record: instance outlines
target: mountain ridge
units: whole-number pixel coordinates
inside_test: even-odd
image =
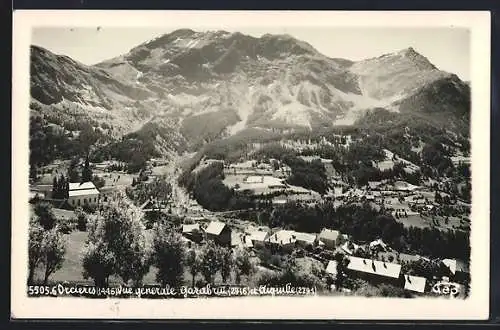
[[[455,75],[438,69],[424,56],[411,47],[360,61],[332,58],[322,54],[311,45],[292,36],[266,34],[258,38],[235,32],[220,31],[197,32],[190,29],[179,29],[139,44],[126,53],[90,66],[86,66],[63,55],[57,55],[37,46],[32,46],[31,67],[31,95],[33,99],[49,107],[52,112],[70,116],[60,105],[63,101],[76,106],[83,112],[88,108],[89,118],[99,117],[96,112],[107,114],[103,118],[119,132],[130,132],[141,128],[144,123],[157,120],[161,131],[178,132],[188,145],[194,146],[230,136],[246,129],[253,128],[286,130],[304,128],[311,130],[339,125],[352,125],[371,108],[383,108],[395,112],[419,112],[430,116],[443,112],[460,121],[468,121],[470,102],[470,86]]]

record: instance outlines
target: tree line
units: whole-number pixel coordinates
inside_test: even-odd
[[[255,203],[253,198],[238,193],[233,189],[228,188],[223,182],[224,176],[222,162],[217,162],[208,165],[196,172],[189,172],[181,176],[179,183],[192,193],[197,202],[205,208],[214,211],[221,211],[225,210],[249,208],[254,207]]]
[[[289,202],[285,205],[276,207],[272,209],[260,211],[258,218],[262,223],[274,227],[287,228],[303,232],[318,233],[324,228],[333,228],[352,236],[355,241],[368,242],[380,238],[396,250],[425,255],[456,258],[468,261],[470,254],[470,247],[469,234],[463,231],[457,231],[451,230],[445,231],[433,228],[404,227],[402,223],[397,222],[392,215],[382,210],[375,208],[368,203],[354,203],[335,207],[332,202],[327,201],[313,206],[305,205],[298,202]]]
[[[30,115],[30,127],[29,131],[30,137],[30,172],[32,178],[36,178],[38,168],[48,164],[57,159],[67,159],[72,158],[76,154],[80,154],[88,155],[92,146],[102,142],[104,138],[101,132],[90,125],[89,123],[85,122],[80,125],[81,129],[76,137],[64,127],[52,125],[43,117],[39,115]]]

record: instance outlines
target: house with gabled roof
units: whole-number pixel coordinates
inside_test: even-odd
[[[401,265],[395,263],[385,262],[377,260],[350,256],[349,259],[349,263],[347,269],[352,275],[379,282],[389,282],[395,284],[399,284],[400,275],[401,269]]]
[[[425,277],[421,277],[408,275],[404,275],[405,282],[404,287],[405,290],[407,290],[415,292],[424,293],[426,285],[426,281],[427,281]]]
[[[297,239],[294,231],[290,230],[279,230],[270,234],[266,240],[266,244],[272,248],[277,249],[281,249],[286,251],[290,251],[294,249]]]
[[[336,230],[333,230],[325,228],[319,233],[318,240],[325,244],[325,247],[329,249],[335,249],[338,245],[342,243],[342,236],[340,232]]]
[[[309,247],[314,247],[316,244],[318,240],[318,235],[316,234],[307,233],[303,232],[295,232],[295,237],[298,245],[304,248]]]
[[[96,205],[98,202],[100,193],[99,191],[92,182],[86,182],[82,183],[69,183],[68,198],[68,202],[71,206],[76,207],[86,205]]]
[[[231,246],[231,231],[230,227],[226,224],[222,222],[218,221],[212,221],[205,230],[206,238],[224,246]]]
[[[266,239],[268,238],[270,234],[268,231],[262,230],[255,230],[248,236],[246,236],[246,240],[247,240],[252,243],[252,247],[259,248],[261,248],[265,246]]]
[[[455,281],[459,281],[460,282],[465,280],[469,278],[470,277],[469,268],[468,264],[461,260],[457,259],[444,259],[440,262],[448,268],[451,276]]]

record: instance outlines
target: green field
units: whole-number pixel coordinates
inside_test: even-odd
[[[433,222],[431,217],[425,216],[419,214],[415,215],[412,214],[407,217],[399,218],[395,218],[396,221],[402,223],[406,227],[411,227],[411,226],[415,227],[424,228],[433,226]],[[460,218],[456,217],[449,217],[447,225],[445,222],[445,218],[440,216],[436,216],[435,218],[439,223],[439,225],[435,227],[441,230],[456,229],[461,225]],[[462,224],[467,224],[464,221]]]
[[[137,176],[137,175],[130,174],[121,172],[112,172],[94,171],[94,175],[95,174],[105,179],[105,186],[129,186],[132,184],[133,178]]]

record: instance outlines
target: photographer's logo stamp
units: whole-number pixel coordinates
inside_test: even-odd
[[[437,283],[432,287],[431,292],[441,295],[449,296],[454,297],[458,296],[460,292],[460,285],[457,283],[448,282],[444,281],[441,281]]]

